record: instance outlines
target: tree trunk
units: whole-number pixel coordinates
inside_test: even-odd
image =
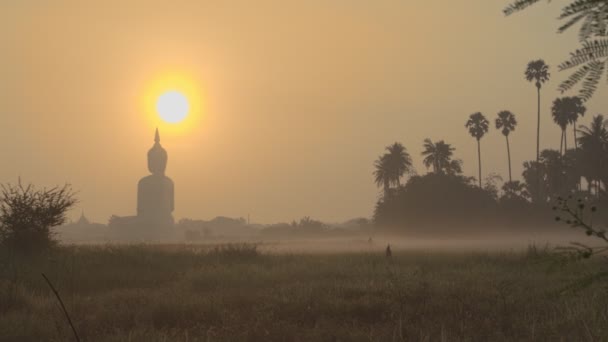
[[[562,135],[563,133],[564,145],[564,155],[566,154],[567,150],[567,138],[566,129],[564,129]]]
[[[390,188],[389,183],[385,178],[384,185],[384,199],[387,200],[389,196],[389,194]]]
[[[563,148],[564,136],[564,132],[562,129],[562,132],[560,136],[560,148],[559,153],[560,151],[560,156],[564,155],[563,154]]]
[[[482,188],[482,181],[481,174],[482,176],[481,161],[480,142],[480,139],[477,139],[478,149],[478,161],[479,179],[479,187]]]
[[[541,89],[540,83],[537,83],[537,140],[536,155],[537,169],[537,173],[536,177],[537,179],[538,199],[536,200],[540,201],[541,197],[540,193],[541,181],[541,176],[539,171],[538,168],[540,156],[540,87]]]
[[[573,124],[573,130],[574,142],[575,150],[579,149],[578,148],[577,136],[576,131],[576,120]]]
[[[537,163],[539,162],[540,150],[540,85],[537,85],[537,142],[536,155],[536,159]]]
[[[509,182],[512,182],[511,164],[510,148],[508,136],[507,134],[506,139],[507,148],[508,158],[508,162],[509,178]]]

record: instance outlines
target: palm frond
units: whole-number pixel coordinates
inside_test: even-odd
[[[576,0],[563,8],[561,13],[558,19],[563,19],[573,15],[579,14],[582,12],[590,10],[605,4],[605,0]]]
[[[573,17],[557,31],[561,33],[583,18],[585,19],[579,31],[579,40],[584,41],[594,36],[605,36],[606,32],[606,21],[608,18],[608,1],[604,0],[576,0],[571,4],[563,8],[561,13],[558,19],[565,19],[569,17]]]
[[[570,59],[562,63],[558,66],[559,71],[568,69],[584,64],[588,63],[595,60],[603,58],[608,57],[608,39],[594,39],[596,40],[586,41],[582,43],[582,47],[578,49],[570,54]]]
[[[597,86],[603,73],[604,69],[605,62],[593,61],[589,63],[590,71],[588,75],[583,82],[581,92],[580,90],[580,95],[585,101],[591,98],[597,88]]]
[[[558,33],[562,33],[577,23],[587,15],[588,14],[584,13],[578,15],[573,18],[572,18],[567,22],[558,28]]]
[[[558,90],[562,93],[563,93],[571,89],[587,75],[591,69],[588,65],[584,65],[581,67],[572,74],[564,81],[559,85]]]
[[[503,13],[507,16],[524,9],[539,2],[541,0],[516,0],[516,1],[509,5],[504,9],[503,8]]]

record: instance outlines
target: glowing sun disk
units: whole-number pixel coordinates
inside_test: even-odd
[[[156,106],[157,111],[162,119],[167,122],[172,123],[178,123],[184,120],[188,114],[189,110],[189,103],[187,98],[181,93],[177,91],[167,91],[160,96],[157,101]]]

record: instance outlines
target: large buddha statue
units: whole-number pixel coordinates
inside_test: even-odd
[[[148,169],[151,174],[141,179],[138,184],[137,215],[139,220],[143,223],[150,224],[171,225],[174,223],[172,215],[174,208],[174,185],[172,180],[165,175],[165,171],[167,163],[167,153],[164,148],[160,145],[160,139],[158,129],[156,129],[155,136],[155,144],[148,152]]]

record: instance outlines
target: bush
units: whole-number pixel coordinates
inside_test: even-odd
[[[29,253],[41,251],[49,248],[55,244],[52,228],[65,223],[67,211],[77,202],[69,185],[47,189],[37,189],[31,184],[24,186],[19,182],[17,186],[9,184],[0,186],[0,244],[19,252]]]
[[[400,187],[396,192],[378,202],[374,215],[374,221],[377,226],[411,231],[418,230],[437,233],[440,229],[450,230],[455,227],[463,228],[486,227],[489,218],[495,216],[497,204],[493,194],[489,191],[477,187],[468,177],[430,173],[426,175],[411,177],[405,186]]]

